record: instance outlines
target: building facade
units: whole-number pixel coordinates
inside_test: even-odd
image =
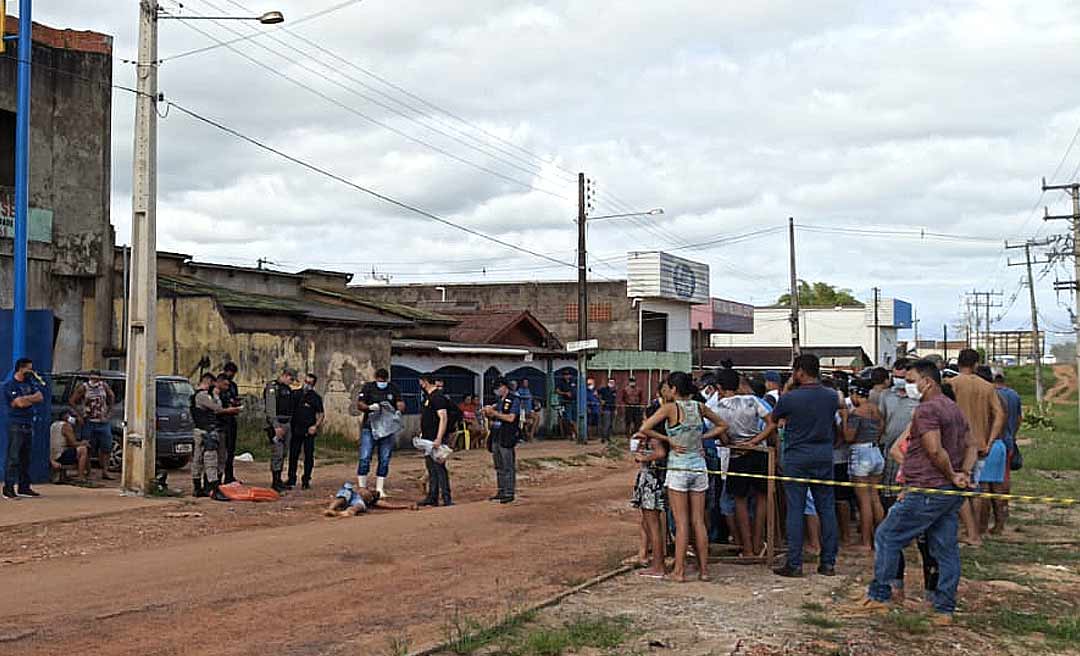
[[[115,344],[111,315],[112,301],[113,230],[110,222],[112,37],[99,33],[55,29],[36,23],[33,30],[33,62],[31,83],[30,136],[28,308],[51,311],[56,321],[53,361],[56,369],[75,369],[102,365],[104,352]],[[17,60],[7,56],[0,58],[0,307],[11,308],[13,301],[13,236]],[[9,16],[5,26],[9,35],[17,32],[17,21]]]

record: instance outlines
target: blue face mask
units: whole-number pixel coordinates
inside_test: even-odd
[[[893,390],[899,391],[905,389],[906,383],[906,378],[901,378],[893,377]]]
[[[381,389],[386,389],[388,386],[388,382],[384,381],[377,381],[376,384],[377,388],[383,390]]]

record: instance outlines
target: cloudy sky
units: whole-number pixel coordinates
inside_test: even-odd
[[[589,233],[594,277],[621,277],[629,249],[667,249],[711,265],[713,295],[762,304],[783,293],[787,278],[786,218],[796,217],[800,278],[829,281],[868,299],[874,286],[916,305],[924,335],[955,321],[964,290],[1003,291],[1002,330],[1030,326],[1020,268],[1007,268],[1003,240],[1061,232],[1065,224],[1043,224],[1041,205],[1062,214],[1069,207],[1062,193],[1039,194],[1040,177],[1071,181],[1080,167],[1080,68],[1080,2],[760,2],[540,0],[184,0],[161,0],[165,10],[182,15],[242,15],[280,8],[289,19],[284,30],[240,22],[162,22],[160,88],[172,100],[324,170],[469,228],[570,264],[575,254],[576,173],[583,170],[595,185],[594,216],[663,207],[664,216],[597,222]],[[317,266],[406,281],[572,278],[573,268],[494,244],[383,202],[200,123],[174,109],[160,124],[159,248],[191,253],[199,260],[251,265],[264,256],[286,271]],[[136,36],[138,1],[70,0],[36,5],[35,19],[56,26],[99,30],[115,36],[115,83],[133,85]],[[114,92],[112,219],[122,242],[129,239],[133,95]],[[1037,283],[1042,314],[1051,329],[1067,330],[1069,297],[1056,298],[1050,283],[1071,273],[1061,264]],[[169,61],[168,57],[254,33],[263,35]],[[723,239],[758,232],[735,243]]]

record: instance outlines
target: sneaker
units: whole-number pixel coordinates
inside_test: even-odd
[[[302,482],[301,487],[304,490],[309,490],[311,487],[310,482],[306,481]]]
[[[437,500],[428,499],[424,499],[416,503],[417,507],[433,507],[438,505]]]
[[[836,576],[835,566],[831,565],[826,565],[822,564],[817,567],[817,574],[825,576]]]
[[[10,499],[17,499],[18,497],[13,487],[9,486],[4,486],[2,492],[2,497]]]
[[[954,622],[954,618],[951,613],[937,612],[933,612],[930,621],[931,624],[935,626],[951,626]]]
[[[504,497],[498,502],[501,504],[509,504],[514,502],[514,497]]]
[[[489,497],[488,501],[491,502],[500,502],[504,499],[501,495],[495,495],[490,497]]]
[[[784,566],[774,569],[773,573],[779,576],[790,578],[803,578],[803,572],[801,568],[795,568],[785,564]]]
[[[29,497],[41,497],[40,493],[37,492],[28,487],[27,488],[18,490],[18,496]]]

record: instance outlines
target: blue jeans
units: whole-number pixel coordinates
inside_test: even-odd
[[[875,550],[874,581],[870,584],[868,594],[870,599],[887,603],[891,598],[892,584],[898,576],[899,559],[902,550],[925,531],[929,554],[937,561],[939,569],[937,589],[931,596],[936,612],[952,614],[956,607],[956,594],[961,573],[960,553],[958,541],[958,513],[964,501],[964,497],[931,495],[908,492],[890,508],[888,514],[875,533]],[[951,487],[941,489],[957,489]]]
[[[783,482],[787,507],[786,522],[787,544],[787,565],[798,570],[802,565],[803,537],[803,517],[807,499],[807,489],[811,493],[820,519],[822,548],[820,562],[821,566],[835,566],[838,548],[837,525],[834,490],[832,486],[789,482]],[[833,467],[831,461],[820,465],[796,463],[784,463],[783,475],[801,478],[812,478],[822,480],[833,480]]]
[[[374,438],[372,431],[366,428],[362,430],[359,454],[358,475],[365,476],[369,473],[372,456],[376,448],[378,449],[378,465],[376,475],[383,478],[388,475],[390,461],[396,436],[390,436],[379,439]]]
[[[720,510],[720,497],[723,486],[723,480],[719,474],[708,474],[709,488],[707,492],[705,501],[706,509],[706,524],[708,537],[710,542],[720,542],[723,520]],[[705,455],[706,466],[709,471],[720,471],[720,460],[716,452],[714,440],[703,440],[703,444]]]

